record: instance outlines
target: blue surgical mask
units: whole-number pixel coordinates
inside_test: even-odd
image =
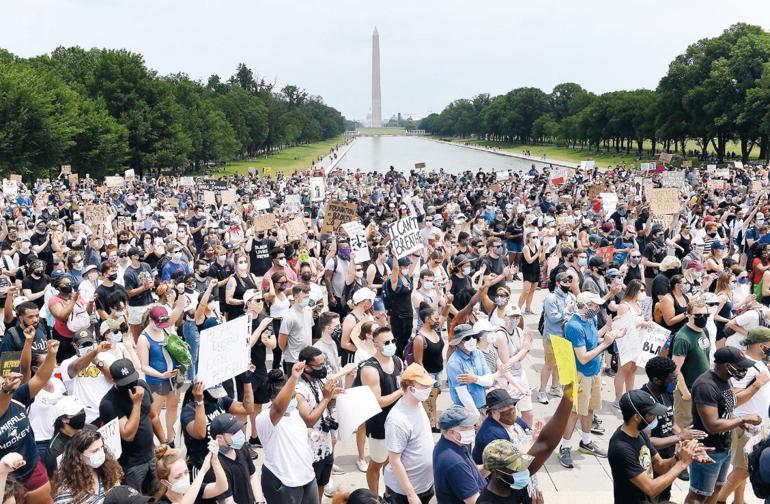
[[[299,304],[300,307],[305,308],[309,306],[309,298],[305,298],[300,301]]]
[[[466,276],[470,275],[472,270],[470,267],[465,267],[463,270],[463,275]]]
[[[587,265],[587,258],[580,257],[579,259],[578,257],[578,262],[579,266],[584,267],[588,266]]]
[[[395,343],[391,343],[389,344],[384,346],[382,352],[384,356],[388,357],[392,357],[396,352],[396,345]]]
[[[237,433],[233,434],[230,446],[234,449],[239,449],[243,447],[245,442],[245,433],[240,429]]]
[[[514,490],[520,490],[524,488],[528,485],[530,478],[530,474],[528,469],[524,469],[526,470],[516,472],[510,475],[505,475],[510,477],[510,480],[507,478],[502,479]]]
[[[666,386],[666,392],[669,393],[673,393],[676,388],[676,386],[677,384],[676,381],[672,382]]]
[[[658,420],[657,415],[645,428],[645,429],[649,429],[651,431],[656,428],[656,427],[658,424]]]
[[[79,357],[82,357],[88,354],[91,350],[93,348],[92,345],[87,346],[79,347],[77,352]]]
[[[498,306],[502,306],[506,304],[507,304],[508,299],[505,297],[496,297],[495,300],[495,304]]]

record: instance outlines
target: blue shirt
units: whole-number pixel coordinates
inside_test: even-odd
[[[565,328],[565,338],[571,342],[574,348],[581,347],[585,347],[585,351],[589,352],[597,347],[599,343],[598,331],[593,320],[587,321],[575,313],[568,322]],[[577,371],[587,377],[595,376],[600,372],[601,368],[602,355],[601,353],[586,364],[583,364],[576,358]]]
[[[478,470],[465,448],[458,445],[442,436],[436,444],[433,453],[434,486],[437,504],[462,504],[465,499],[479,493],[485,488],[487,483]]]
[[[469,355],[457,348],[447,361],[447,377],[450,394],[453,403],[458,405],[463,406],[456,392],[455,388],[464,385],[459,382],[458,377],[461,374],[473,374],[477,376],[481,376],[491,373],[482,354],[477,349]],[[477,409],[483,407],[486,402],[486,388],[474,383],[466,385]]]
[[[23,456],[26,464],[11,474],[20,479],[25,479],[35,469],[38,459],[38,454],[33,432],[26,412],[33,399],[30,395],[28,384],[22,384],[14,393],[6,411],[0,418],[0,458],[11,452],[16,452]]]
[[[512,438],[504,426],[490,416],[486,416],[488,417],[483,421],[475,438],[472,453],[473,462],[477,464],[482,464],[482,456],[484,448],[493,441],[499,439],[509,440]],[[516,423],[526,431],[530,428],[521,418],[517,418]]]

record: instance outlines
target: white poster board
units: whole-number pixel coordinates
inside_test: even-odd
[[[638,332],[641,347],[636,362],[637,366],[644,367],[651,357],[659,356],[670,334],[670,331],[652,321],[649,327],[640,327]]]
[[[744,167],[742,161],[735,161],[734,163],[733,161],[733,166],[737,169],[743,169]]]
[[[417,218],[412,216],[400,220],[392,224],[389,229],[389,234],[393,252],[396,256],[396,259],[400,259],[423,249],[423,245],[419,231],[419,227]]]
[[[267,210],[271,208],[270,202],[268,198],[260,198],[258,199],[253,201],[253,205],[255,210]]]
[[[509,179],[510,177],[510,172],[507,170],[503,171],[500,171],[495,173],[496,179],[498,181],[504,181]]]
[[[310,177],[310,187],[311,201],[323,201],[325,198],[325,183],[323,177]]]
[[[298,194],[288,194],[285,199],[287,208],[290,212],[298,212],[302,209],[301,196]]]
[[[618,201],[618,197],[616,193],[600,193],[599,195],[602,201],[602,207],[606,215],[609,215],[613,213],[617,207]]]
[[[357,221],[346,223],[341,226],[346,232],[351,249],[354,263],[359,264],[370,260],[370,256],[369,249],[366,238],[366,230],[362,223]]]
[[[180,178],[179,185],[184,186],[194,186],[195,184],[194,178],[189,176],[184,176]]]
[[[122,447],[120,433],[119,422],[119,418],[114,418],[99,429],[98,430],[102,437],[104,446],[109,449],[116,460],[122,455]]]
[[[717,165],[715,164],[708,164],[707,167],[707,173],[710,174],[710,175],[715,173],[717,169]]]
[[[381,412],[381,409],[371,389],[367,386],[360,386],[350,388],[336,398],[336,406],[337,420],[339,424],[338,433],[340,441],[344,441],[351,438],[355,430],[367,420]]]
[[[15,197],[18,193],[18,186],[17,182],[13,180],[3,179],[3,192],[5,195]]]
[[[588,160],[584,161],[581,161],[580,164],[579,168],[582,170],[591,170],[593,169],[595,165],[595,161],[593,160]]]
[[[719,178],[725,179],[726,180],[730,180],[731,176],[730,169],[728,168],[722,168],[724,169],[719,169],[715,170],[714,175],[714,177]]]
[[[680,188],[684,185],[685,181],[685,173],[682,171],[665,171],[661,173],[661,182],[663,187],[675,187]]]
[[[206,389],[223,382],[248,370],[250,359],[249,332],[249,318],[245,315],[227,322],[204,330],[200,332],[198,371],[198,379],[203,382]]]
[[[613,320],[612,327],[613,331],[618,331],[624,329],[626,331],[624,336],[616,339],[615,341],[618,352],[619,365],[621,366],[637,359],[641,350],[641,344],[638,335],[637,323],[638,317],[633,313],[629,311],[622,317]]]

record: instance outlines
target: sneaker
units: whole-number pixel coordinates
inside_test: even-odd
[[[683,481],[689,481],[690,479],[689,469],[688,471],[687,467],[684,471],[679,474],[678,479],[682,480]]]
[[[566,468],[574,468],[573,460],[572,460],[570,448],[564,447],[560,448],[558,457],[561,465]]]
[[[598,447],[594,441],[588,444],[585,444],[581,441],[579,445],[579,451],[586,454],[590,454],[602,458],[607,458],[607,452]]]
[[[252,445],[250,443],[247,447],[250,456],[252,460],[258,458],[258,452],[256,448]]]
[[[545,391],[541,390],[538,390],[537,397],[538,402],[542,404],[549,404],[549,400]]]
[[[332,473],[335,474],[343,474],[346,472],[336,464],[333,464]]]
[[[364,458],[364,460],[360,459],[356,461],[356,465],[359,471],[364,473],[367,472],[368,466],[368,464]]]
[[[547,393],[555,397],[562,397],[563,395],[563,391],[561,387],[559,386],[551,386]]]
[[[592,426],[590,432],[593,434],[601,435],[605,433],[605,429],[601,426],[600,422],[592,421]]]
[[[603,423],[603,419],[602,421],[595,413],[592,418],[592,422],[600,425]]]
[[[262,447],[261,442],[258,437],[250,437],[249,440],[249,444],[255,447]]]
[[[330,478],[328,482],[324,487],[324,495],[329,498],[332,498],[336,489],[335,487],[334,480]]]

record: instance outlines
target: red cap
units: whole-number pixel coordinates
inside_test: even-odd
[[[149,317],[158,328],[165,329],[171,325],[169,318],[168,312],[166,308],[162,306],[156,305],[150,309],[149,313]]]
[[[704,221],[706,222],[710,222],[715,220],[713,216],[711,215],[707,215],[704,217]]]
[[[692,269],[696,271],[703,271],[706,267],[701,263],[697,261],[693,260],[692,260],[687,263],[686,268],[687,269]]]

